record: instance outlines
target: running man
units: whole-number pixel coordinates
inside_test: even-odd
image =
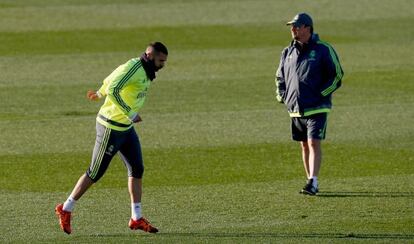
[[[143,121],[138,113],[143,105],[150,85],[156,76],[156,72],[164,66],[167,60],[168,52],[166,46],[159,42],[153,42],[148,45],[144,54],[139,58],[134,58],[119,66],[106,78],[98,91],[87,91],[87,98],[92,101],[97,101],[105,97],[104,103],[100,109],[96,119],[96,140],[90,165],[85,174],[80,177],[72,192],[64,203],[56,206],[55,211],[59,219],[61,229],[69,235],[71,231],[71,217],[75,204],[87,190],[103,176],[114,155],[118,152],[128,171],[128,186],[131,202],[131,218],[129,222],[129,228],[133,230],[139,229],[146,232],[155,233],[159,230],[153,226],[142,216],[141,211],[142,179],[144,168],[140,143],[133,124]]]
[[[276,97],[278,101],[285,104],[291,118],[292,139],[301,143],[302,158],[307,178],[307,183],[300,192],[304,194],[314,195],[319,191],[317,178],[321,167],[322,157],[321,141],[325,139],[327,122],[327,115],[330,111],[332,106],[332,93],[340,87],[343,73],[338,57],[332,46],[327,43],[320,40],[317,34],[313,34],[313,22],[310,16],[305,13],[301,13],[295,16],[293,20],[287,23],[291,28],[292,41],[289,46],[284,49],[281,56],[279,66],[276,73]]]

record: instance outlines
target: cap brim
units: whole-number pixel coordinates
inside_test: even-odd
[[[290,21],[289,23],[288,21],[286,25],[290,26],[291,25],[295,27],[300,27],[301,25],[301,23],[299,23],[296,21]]]

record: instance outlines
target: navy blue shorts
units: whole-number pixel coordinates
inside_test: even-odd
[[[291,125],[292,131],[292,139],[296,141],[306,141],[309,139],[315,139],[324,140],[326,136],[327,118],[327,113],[321,113],[305,117],[291,117],[292,121]]]
[[[144,168],[140,143],[138,136],[133,127],[125,131],[118,131],[106,127],[97,122],[96,125],[96,140],[90,165],[86,173],[94,182],[98,181],[103,175],[107,169],[114,155],[118,152],[128,171],[128,176],[136,178],[142,178]]]

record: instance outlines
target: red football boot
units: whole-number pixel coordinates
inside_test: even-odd
[[[55,212],[59,219],[60,226],[63,231],[68,234],[72,233],[71,232],[71,227],[70,223],[71,219],[71,212],[65,211],[63,209],[63,204],[58,204],[55,208]]]
[[[131,230],[135,230],[138,229],[142,230],[146,232],[153,233],[157,233],[158,231],[158,229],[150,224],[144,217],[139,218],[141,219],[135,220],[134,220],[131,218],[129,222],[129,227]]]

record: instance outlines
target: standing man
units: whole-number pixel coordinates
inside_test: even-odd
[[[305,13],[298,13],[287,25],[291,25],[291,34],[293,39],[288,47],[285,48],[282,53],[279,66],[276,73],[276,97],[278,101],[285,104],[291,118],[292,139],[300,142],[302,151],[302,158],[307,178],[307,183],[300,192],[304,194],[315,195],[318,191],[318,177],[322,159],[321,140],[325,139],[327,120],[327,115],[330,111],[332,105],[331,101],[333,92],[341,86],[341,80],[343,76],[343,72],[337,55],[334,49],[327,43],[319,40],[318,35],[313,33],[313,22],[310,16]]]
[[[97,116],[96,131],[96,140],[90,165],[85,174],[80,177],[72,192],[64,203],[56,206],[55,211],[59,219],[61,229],[69,235],[71,232],[71,214],[76,203],[91,185],[95,183],[102,177],[114,155],[119,151],[121,157],[128,171],[128,187],[131,200],[131,218],[129,221],[129,228],[133,230],[139,229],[146,232],[155,233],[159,230],[151,225],[141,214],[142,179],[144,168],[140,144],[139,139],[133,127],[134,123],[138,123],[142,120],[138,112],[143,105],[146,97],[149,86],[156,76],[156,72],[164,66],[167,60],[168,52],[166,46],[159,42],[149,43],[144,54],[139,58],[134,58],[121,65],[112,72],[103,82],[103,84],[98,91],[88,91],[87,94],[88,99],[95,101],[106,97],[104,102]]]

